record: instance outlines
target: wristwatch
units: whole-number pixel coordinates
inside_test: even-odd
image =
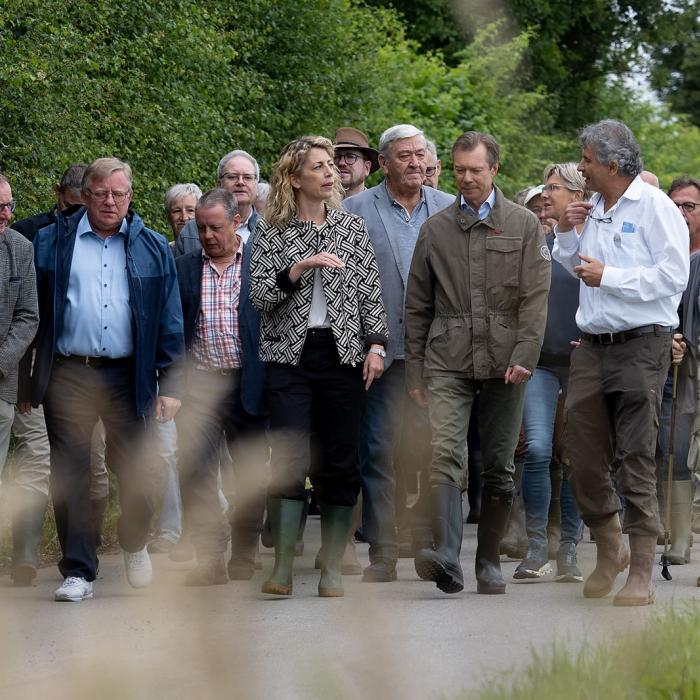
[[[367,351],[370,353],[373,353],[378,355],[383,358],[387,357],[386,356],[386,352],[383,348],[379,347],[381,348],[371,348]]]

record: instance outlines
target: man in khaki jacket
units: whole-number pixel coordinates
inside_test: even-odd
[[[435,550],[421,550],[415,560],[416,569],[421,578],[434,581],[442,592],[453,593],[463,590],[463,575],[459,562],[462,534],[461,494],[465,465],[464,455],[473,400],[479,392],[479,425],[484,466],[484,488],[478,532],[476,575],[479,593],[493,594],[506,592],[499,562],[499,547],[513,498],[513,457],[519,435],[525,385],[537,363],[545,328],[551,257],[537,216],[510,201],[492,184],[499,165],[499,146],[490,135],[468,131],[456,140],[452,152],[456,182],[461,194],[454,204],[428,219],[422,227],[411,264],[406,297],[406,366],[409,394],[421,405],[429,405],[433,436],[430,484]]]

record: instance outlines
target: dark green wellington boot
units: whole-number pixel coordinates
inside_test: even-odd
[[[303,500],[281,499],[269,499],[268,505],[270,521],[275,552],[275,562],[273,571],[270,577],[262,586],[261,592],[276,595],[287,596],[292,595],[293,588],[292,583],[295,547],[299,530],[299,525],[304,505]]]
[[[678,565],[690,563],[691,553],[691,534],[692,518],[691,514],[693,487],[691,480],[673,480],[672,485],[672,497],[670,517],[671,527],[671,547],[667,555],[668,564]]]
[[[320,507],[321,513],[321,532],[323,556],[321,575],[318,588],[319,597],[344,597],[344,590],[342,585],[341,562],[345,549],[352,519],[353,507],[347,506],[332,506],[321,503]]]
[[[420,550],[415,557],[414,566],[420,579],[433,581],[440,590],[449,594],[458,593],[464,589],[464,579],[459,557],[461,550],[463,527],[461,491],[459,487],[448,484],[438,484],[431,487],[432,529],[435,549],[427,548]]]
[[[43,524],[48,500],[46,496],[34,490],[17,487],[12,492],[12,532],[13,542],[12,565],[12,578],[14,586],[31,586],[36,576],[38,565],[37,549],[42,537]]]
[[[513,494],[495,494],[485,488],[482,497],[481,511],[477,534],[478,545],[476,554],[475,569],[477,584],[477,594],[504,594],[507,588],[501,572],[499,550],[500,543],[505,531],[513,500]]]

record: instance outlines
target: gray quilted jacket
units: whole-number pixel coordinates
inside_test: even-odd
[[[320,227],[308,221],[292,220],[284,230],[270,225],[263,218],[258,222],[253,243],[250,272],[250,296],[252,302],[261,312],[260,360],[297,365],[304,344],[313,291],[314,270],[305,271],[295,284],[290,281],[288,272],[292,265],[319,252],[327,252],[338,256],[346,265],[342,268],[322,268],[321,275],[332,329],[341,363],[354,366],[363,362],[369,344],[376,343],[387,345],[387,326],[377,265],[364,221],[361,217],[335,209],[328,209],[326,224]]]

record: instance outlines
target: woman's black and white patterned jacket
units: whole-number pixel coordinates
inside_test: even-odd
[[[333,253],[346,264],[341,268],[321,268],[321,274],[324,292],[340,362],[354,366],[363,362],[370,343],[386,345],[388,332],[378,270],[363,218],[344,211],[328,208],[325,224],[320,227],[311,222],[293,219],[284,231],[259,219],[254,237],[250,271],[250,295],[252,303],[262,312],[260,346],[260,360],[297,365],[304,344],[313,291],[314,270],[306,270],[295,284],[291,282],[288,273],[292,265],[319,252]]]

